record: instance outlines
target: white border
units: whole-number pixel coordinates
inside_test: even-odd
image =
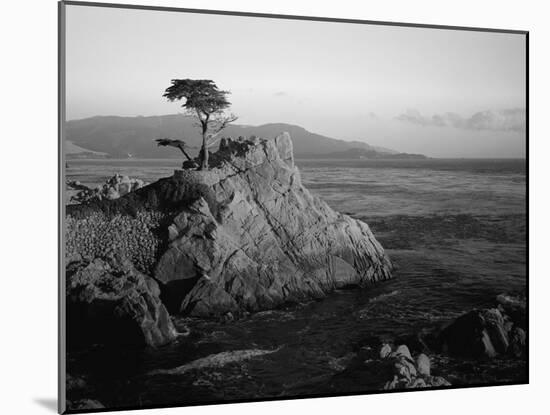
[[[4,289],[1,303],[3,335],[1,344],[3,395],[0,405],[3,413],[53,413],[56,399],[57,353],[57,218],[57,6],[54,0],[21,0],[4,3],[2,13],[2,106],[3,122],[2,159],[3,199],[1,217]],[[310,413],[389,413],[456,414],[489,412],[498,414],[539,413],[546,411],[548,387],[549,362],[544,353],[548,344],[548,309],[545,298],[550,290],[545,262],[548,216],[545,211],[550,133],[545,103],[550,68],[547,50],[550,38],[545,2],[525,1],[462,0],[453,2],[418,0],[387,0],[383,2],[341,1],[271,0],[262,2],[247,0],[215,0],[161,1],[135,0],[142,5],[198,8],[420,23],[530,30],[530,127],[531,235],[530,239],[531,309],[531,385],[431,392],[316,399],[141,411],[140,414],[166,413],[211,414],[279,414],[283,411]]]

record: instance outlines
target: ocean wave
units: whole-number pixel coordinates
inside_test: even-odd
[[[369,302],[372,303],[383,301],[389,297],[392,297],[397,295],[401,292],[399,290],[395,290],[388,293],[381,294],[372,298]]]
[[[149,375],[179,375],[184,374],[192,370],[220,368],[232,363],[235,363],[261,356],[274,353],[280,350],[281,347],[269,350],[261,349],[249,349],[223,352],[200,358],[186,364],[170,369],[160,369],[149,372]]]

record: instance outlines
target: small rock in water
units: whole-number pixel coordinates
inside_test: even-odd
[[[399,380],[397,375],[395,375],[392,381],[388,381],[384,386],[385,391],[386,390],[390,390],[397,389],[399,384]]]
[[[412,361],[413,360],[410,352],[407,346],[405,345],[399,345],[394,354],[398,357],[401,356],[403,356]]]
[[[430,376],[430,366],[431,366],[429,357],[422,353],[417,357],[416,361],[418,374],[422,376]]]
[[[424,388],[428,386],[423,378],[416,378],[411,384],[409,387],[412,388]]]
[[[510,341],[510,353],[514,356],[518,358],[523,356],[525,352],[526,342],[526,334],[524,330],[519,327],[514,327],[511,332]]]
[[[99,409],[104,409],[105,407],[102,403],[96,400],[88,399],[80,399],[82,400],[71,401],[67,401],[67,407],[71,410],[78,410]]]
[[[438,376],[436,376],[430,378],[430,382],[432,387],[451,386],[451,385],[452,384],[442,377]]]
[[[391,353],[391,348],[388,344],[384,344],[380,351],[380,358],[385,360],[389,359],[393,359],[393,379],[385,383],[383,387],[385,390],[404,389],[433,387],[450,386],[451,384],[444,378],[431,376],[431,368],[430,359],[427,355],[422,353],[416,357],[416,366],[407,345],[400,345],[394,353]]]
[[[84,389],[86,387],[86,383],[84,379],[80,377],[72,376],[69,374],[67,374],[66,381],[66,390],[68,391],[72,391],[80,389]]]
[[[117,199],[131,192],[143,187],[147,184],[139,179],[132,179],[127,176],[123,176],[116,174],[110,178],[102,185],[98,186],[94,189],[84,186],[77,182],[71,182],[67,184],[74,189],[80,190],[76,195],[71,198],[71,202],[82,203],[89,202],[93,200],[101,200],[105,199],[112,200]]]
[[[398,377],[407,379],[407,381],[411,381],[411,379],[417,375],[416,369],[412,363],[404,356],[400,356],[396,358],[394,365],[395,371]]]
[[[380,350],[380,357],[383,359],[387,358],[392,352],[392,349],[390,345],[386,343],[385,345],[384,343]]]

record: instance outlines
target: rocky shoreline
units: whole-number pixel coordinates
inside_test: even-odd
[[[470,311],[437,327],[432,327],[404,338],[397,338],[390,342],[374,344],[369,342],[359,346],[354,357],[344,370],[335,376],[331,382],[334,389],[348,391],[359,391],[363,387],[374,390],[401,390],[423,388],[442,388],[465,385],[461,382],[454,383],[457,373],[452,373],[459,369],[463,371],[465,366],[471,366],[472,377],[479,376],[481,367],[506,366],[516,366],[518,370],[526,371],[527,357],[526,302],[524,297],[517,297],[501,294],[496,299],[494,308]],[[450,362],[461,362],[459,366]]]
[[[310,298],[322,298],[337,288],[367,284],[391,277],[392,264],[366,224],[334,211],[324,202],[310,194],[303,186],[293,159],[292,142],[287,133],[272,140],[254,138],[237,142],[230,141],[211,157],[212,168],[208,171],[180,170],[170,177],[125,193],[118,190],[120,197],[89,197],[80,204],[67,206],[66,249],[68,306],[99,320],[88,324],[102,325],[107,315],[90,310],[109,292],[110,300],[135,304],[135,297],[163,306],[171,313],[204,317],[238,316],[244,313],[269,309]],[[119,321],[129,321],[129,331],[145,317],[131,308]],[[131,180],[118,177],[106,186],[109,196],[114,185],[131,184]],[[151,346],[158,344],[143,332],[145,343]],[[157,318],[152,318],[153,324],[162,332]],[[125,289],[118,289],[122,277]],[[125,308],[116,306],[117,314]]]
[[[334,211],[302,186],[299,172],[294,164],[291,139],[285,133],[274,140],[255,139],[232,143],[211,156],[213,170],[202,172],[192,169],[176,171],[174,175],[111,199],[94,197],[79,204],[67,206],[66,242],[68,329],[70,347],[78,348],[97,342],[123,348],[158,348],[173,342],[180,336],[170,316],[186,316],[231,321],[255,312],[279,308],[309,300],[323,298],[335,290],[364,285],[391,278],[393,265],[365,223]],[[522,362],[526,359],[527,329],[525,299],[501,295],[493,308],[473,310],[439,327],[388,342],[365,343],[349,362],[340,361],[341,370],[331,381],[338,390],[396,390],[412,388],[437,388],[455,385],[455,379],[442,371],[447,357],[482,363],[503,360]],[[187,371],[218,362],[232,364],[237,349],[226,356],[223,351],[208,358],[187,363],[177,370]],[[67,383],[68,395],[74,409],[101,404],[89,399],[94,393],[74,392]],[[254,351],[242,350],[243,356],[256,356]],[[377,225],[387,234],[393,227]],[[469,218],[457,217],[461,224]],[[467,223],[477,230],[477,223]]]

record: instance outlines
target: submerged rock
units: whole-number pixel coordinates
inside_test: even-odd
[[[70,345],[89,342],[159,346],[169,343],[176,338],[176,330],[166,309],[159,298],[160,292],[158,284],[151,278],[137,271],[129,261],[116,258],[106,260],[96,259],[89,263],[76,264],[68,267],[67,286],[67,333]]]
[[[158,241],[151,250],[158,260],[151,268],[153,277],[162,284],[163,297],[171,311],[198,316],[219,316],[273,308],[284,303],[310,298],[321,298],[336,288],[371,283],[391,277],[392,264],[366,224],[334,211],[325,203],[313,195],[302,185],[299,172],[294,163],[291,138],[285,133],[272,140],[227,141],[221,150],[211,155],[211,169],[207,171],[185,170],[176,171],[173,177],[162,179],[118,199],[68,207],[67,212],[74,222],[72,229],[78,231],[89,216],[95,214],[108,222],[119,216],[131,215],[137,217],[144,211],[162,213],[164,220],[155,234]],[[72,234],[67,237],[74,254],[81,249]]]
[[[104,409],[105,407],[102,403],[96,400],[90,399],[81,399],[79,400],[72,400],[74,401],[67,400],[67,408],[71,410],[78,410],[99,409]]]
[[[418,374],[424,376],[430,376],[431,374],[431,365],[429,357],[426,354],[422,353],[417,357],[416,361],[417,369]]]
[[[66,376],[66,390],[70,392],[77,390],[85,389],[87,385],[86,386],[86,381],[81,377],[72,376],[68,373]]]

